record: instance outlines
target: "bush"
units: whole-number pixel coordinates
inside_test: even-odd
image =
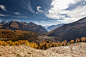
[[[2,55],[1,53],[0,56]]]
[[[66,40],[62,42],[62,46],[63,46],[67,45],[67,41]]]
[[[71,44],[75,42],[74,40],[71,40],[71,41],[67,43],[67,41],[66,40],[61,43],[62,42],[55,43],[57,42],[52,42],[48,40],[46,40],[41,43],[31,43],[27,41],[29,40],[19,40],[14,42],[10,40],[8,41],[0,41],[0,46],[9,46],[10,45],[11,46],[20,45],[24,44],[29,45],[34,48],[37,49],[47,49],[51,47],[63,46]],[[84,37],[80,38],[82,39],[77,38],[76,41],[76,42],[81,42],[79,41],[83,42],[86,42],[86,38]],[[29,52],[28,54],[30,54]],[[18,55],[19,57],[19,54]]]
[[[76,42],[80,42],[80,39],[78,38],[77,37]]]
[[[11,46],[12,45],[12,41],[10,40],[6,42]]]
[[[70,42],[71,44],[74,43],[74,40],[71,40]]]
[[[29,51],[28,54],[31,54]]]
[[[86,42],[86,38],[84,37],[82,37],[81,40],[81,42]]]
[[[71,44],[72,43],[68,42],[67,45]]]
[[[0,46],[2,46],[3,45],[1,40],[0,42]]]
[[[23,57],[19,54],[17,54],[17,57]]]
[[[5,42],[3,42],[3,46],[8,46],[10,45]]]

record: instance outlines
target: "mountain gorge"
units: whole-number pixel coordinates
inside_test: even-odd
[[[64,25],[62,24],[56,24],[58,25],[53,25],[48,27],[47,30],[51,31],[52,30],[58,27]]]
[[[40,33],[47,33],[48,32],[45,28],[40,25],[37,25],[31,22],[29,23],[18,21],[14,20],[12,21],[4,21],[0,22],[0,29],[13,30],[17,30],[30,31],[34,31]]]
[[[57,28],[51,31],[46,35],[50,36],[56,36],[56,40],[62,41],[67,40],[67,41],[74,40],[77,38],[86,37],[86,17],[84,18],[83,18],[75,22],[68,24],[64,24],[64,25]]]

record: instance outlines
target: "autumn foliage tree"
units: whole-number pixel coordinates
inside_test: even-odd
[[[74,43],[74,40],[71,40],[70,42],[71,44]]]
[[[67,45],[67,41],[66,40],[62,42],[62,46],[63,46]]]
[[[44,40],[44,41],[40,43],[36,43],[36,40],[39,40],[37,38],[40,34],[36,32],[27,31],[17,30],[4,30],[0,29],[0,37],[2,41],[0,41],[0,46],[11,46],[20,45],[24,45],[22,44],[28,45],[34,48],[39,49],[47,49],[51,47],[64,46],[71,44],[77,42],[75,43],[80,42],[86,42],[86,38],[85,37],[77,38],[76,37],[76,41],[72,40],[69,42],[67,42],[67,40],[60,42],[53,42],[48,40]]]
[[[86,38],[84,37],[82,37],[81,40],[81,42],[86,42]]]
[[[80,39],[78,38],[77,37],[76,42],[80,42]]]

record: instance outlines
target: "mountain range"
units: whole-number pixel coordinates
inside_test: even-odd
[[[37,25],[37,24],[31,22],[29,23],[13,20],[13,21],[2,21],[2,22],[0,22],[0,29],[6,29],[6,30],[23,30],[23,31],[34,31],[34,32],[38,32],[38,33],[46,33],[44,35],[46,35],[50,37],[52,36],[54,36],[57,43],[58,41],[64,41],[64,40],[70,41],[70,40],[75,40],[76,38],[86,37],[86,17],[83,18],[75,22],[72,23],[69,23],[69,24],[64,24],[63,26],[62,24],[58,25],[59,27],[56,28],[57,28],[52,30],[53,30],[48,33],[48,31],[43,27],[41,25]],[[51,26],[52,28],[53,26]],[[60,25],[61,25],[61,26]],[[55,28],[55,27],[54,28]]]
[[[15,20],[11,21],[1,21],[0,24],[0,29],[13,30],[17,30],[30,31],[34,31],[40,33],[47,33],[48,32],[45,28],[40,25],[38,25],[34,23],[30,22],[30,23],[23,22]]]
[[[53,30],[46,34],[49,36],[56,36],[56,40],[58,41],[62,41],[67,40],[67,41],[74,40],[77,38],[86,37],[86,17],[84,18],[83,18],[75,22],[67,24],[64,24],[64,25],[57,28]]]

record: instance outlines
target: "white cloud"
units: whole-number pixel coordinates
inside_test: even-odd
[[[43,24],[45,23],[36,23],[36,24],[44,26],[50,26],[53,25],[49,23]],[[55,23],[55,25],[56,25],[56,24]]]
[[[50,23],[45,21],[44,21],[40,21],[40,23]]]
[[[44,11],[40,10],[41,6],[38,6],[37,9],[38,12],[35,13],[39,14],[37,13],[44,13],[42,12]]]
[[[20,15],[20,13],[18,12],[13,12],[15,13],[13,14]]]
[[[23,18],[30,18],[26,16],[14,16],[10,15],[0,14],[0,16],[4,17],[8,16],[12,17]]]
[[[50,21],[55,21],[53,20],[47,20]]]
[[[0,5],[0,8],[5,11],[7,11],[5,6],[4,5]]]
[[[85,2],[82,3],[85,4]]]
[[[29,18],[26,16],[13,16],[11,17],[23,18]]]
[[[80,7],[75,8],[77,9],[72,10],[68,13],[66,15],[70,16],[68,17],[63,17],[64,20],[60,20],[67,23],[68,23],[76,21],[84,17],[86,17],[86,6],[82,6],[84,7],[78,6]],[[70,18],[69,19],[69,17],[70,17]]]
[[[0,23],[1,21],[3,19],[0,19]]]
[[[13,19],[13,21],[21,22],[22,21],[18,20]]]
[[[31,12],[35,14],[35,11],[33,10],[31,5],[30,0],[19,0],[19,2],[22,6],[23,7]]]
[[[0,23],[1,21],[3,19],[0,19]]]
[[[59,19],[59,21],[67,23],[73,22],[78,20],[84,17],[86,17],[86,5],[77,5],[77,7],[71,10],[67,10],[66,11],[67,7],[68,9],[71,4],[74,5],[77,3],[84,1],[82,0],[52,0],[51,7],[51,9],[47,11],[49,12],[45,15],[49,18],[55,19]],[[65,20],[60,20],[60,19],[64,19]],[[85,4],[85,2],[82,3]],[[68,17],[65,16],[70,16]]]
[[[67,1],[63,0],[53,0],[51,4],[52,8],[48,11],[48,14],[46,14],[47,17],[55,19],[60,19],[62,17],[61,14],[65,14],[66,13],[70,11],[63,10],[69,7],[69,4],[73,4],[77,2],[74,1],[72,0],[65,0]]]
[[[10,16],[8,15],[0,14],[0,16]]]
[[[76,9],[72,10],[68,13],[66,14],[69,16],[73,18],[75,17],[76,18],[82,17],[86,16],[86,6],[81,7],[83,6],[78,6]]]
[[[77,19],[75,18],[65,17],[64,20],[56,20],[59,21],[61,23],[70,23],[78,20],[78,17]]]
[[[35,21],[34,23],[38,24],[39,25],[45,26],[49,25],[53,25],[48,22],[44,21]]]
[[[34,21],[37,22],[39,21]]]
[[[43,26],[51,26],[53,24],[45,24],[47,25],[41,24]]]
[[[40,22],[44,22],[46,21],[42,21]]]

